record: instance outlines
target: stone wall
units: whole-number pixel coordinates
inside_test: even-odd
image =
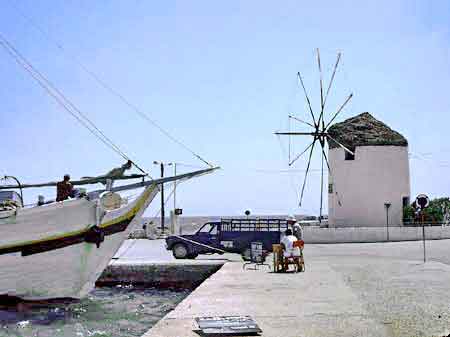
[[[329,154],[330,169],[333,175],[329,177],[329,183],[333,184],[329,189],[328,198],[329,212],[329,227],[353,226],[372,227],[385,226],[387,221],[385,203],[390,203],[389,214],[389,224],[393,226],[401,225],[403,217],[403,198],[410,198],[410,190],[408,148],[400,146],[363,146],[355,148],[355,160],[345,160],[345,152],[342,148],[330,149]]]
[[[169,288],[193,289],[222,267],[225,262],[220,260],[216,261],[205,261],[185,260],[178,263],[171,262],[165,263],[138,263],[134,262],[124,263],[112,263],[105,269],[96,283],[97,286],[114,286],[120,284],[128,284],[139,285],[148,287]]]
[[[382,242],[387,241],[387,227],[365,227],[343,228],[330,228],[304,227],[304,241],[307,243],[359,243]],[[422,240],[422,227],[389,227],[389,241],[409,241]],[[450,239],[450,226],[425,226],[425,237],[427,240],[446,239]]]

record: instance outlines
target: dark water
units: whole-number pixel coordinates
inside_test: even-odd
[[[189,291],[178,291],[134,288],[129,286],[118,286],[114,288],[97,288],[86,298],[76,303],[55,305],[43,308],[34,308],[21,313],[14,310],[0,310],[0,336],[41,337],[66,336],[85,337],[113,337],[140,336],[148,330],[159,320],[189,294]]]

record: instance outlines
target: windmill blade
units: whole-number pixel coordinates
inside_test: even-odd
[[[343,109],[353,96],[353,93],[351,93],[346,100],[341,106],[330,121],[328,123],[325,128],[326,129],[327,129],[338,115]]]
[[[290,162],[289,161],[289,166],[293,166],[291,165],[296,161],[311,147],[315,141],[313,141],[308,147],[299,154]]]
[[[321,110],[318,121],[317,125],[321,126],[320,125],[321,120],[323,117],[324,104],[323,89],[323,80],[321,63],[320,58],[320,53],[318,47],[317,49],[317,58],[319,71],[320,77],[320,90],[321,106]]]
[[[323,201],[323,189],[324,165],[324,157],[322,152],[321,161],[321,186],[320,203],[320,208],[319,219],[319,223],[321,223],[322,219]],[[322,146],[323,148],[323,145]]]
[[[288,137],[288,163],[291,162],[291,149],[292,137],[290,134]],[[290,133],[291,129],[291,118],[288,118],[288,130]]]
[[[300,72],[298,72],[297,75],[302,86],[309,108],[313,121],[313,122],[315,126],[313,127],[316,127],[316,121],[314,115],[309,98],[304,84],[302,78],[300,74]]]
[[[337,60],[335,64],[331,79],[330,80],[329,86],[328,86],[326,94],[324,100],[324,106],[325,108],[326,101],[333,83],[334,79],[341,56],[341,53],[338,53]]]
[[[311,136],[315,136],[322,135],[325,133],[309,132],[291,132],[277,131],[273,133],[276,135],[296,135]]]
[[[332,173],[327,156],[326,155],[324,148],[322,146],[322,153],[326,163],[328,170],[329,178],[330,176],[333,182],[334,182],[333,174]],[[337,191],[335,184],[334,183],[334,188],[336,192],[338,203],[340,207],[342,205],[340,199],[340,198]]]
[[[334,138],[328,134],[327,133],[327,138],[329,138],[336,143],[347,152],[354,156],[354,152],[353,152],[346,147],[342,144],[339,142]]]
[[[330,176],[332,177],[332,174],[331,169],[329,164],[328,159],[325,152],[324,148],[322,148],[322,152],[323,156],[325,159],[325,161],[327,165],[328,171]]]
[[[305,185],[306,187],[306,182],[308,174],[311,161],[312,155],[314,149],[315,141],[316,143],[316,138],[315,138],[312,144],[311,149],[309,156],[307,167],[305,174],[303,183],[301,193],[299,204],[299,207],[301,207],[304,193]]]
[[[310,123],[303,120],[295,116],[291,115],[288,116],[290,117],[288,118],[293,119],[300,122],[312,127],[315,128],[315,126]]]

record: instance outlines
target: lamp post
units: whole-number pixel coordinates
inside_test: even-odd
[[[386,211],[386,223],[387,237],[387,241],[389,241],[389,209],[391,205],[391,203],[386,203],[384,204]]]
[[[174,209],[174,213],[176,209],[176,194],[177,180],[174,180],[174,187],[173,200],[174,206],[173,204]],[[177,172],[177,163],[174,162],[173,164],[174,168],[174,176],[176,176]]]
[[[161,183],[161,229],[163,234],[165,231],[165,208],[164,189],[164,185],[165,184]],[[155,161],[154,160],[153,164],[158,165],[160,165],[161,178],[165,177],[164,176],[164,167],[165,165],[170,166],[172,166],[173,163],[167,163]]]

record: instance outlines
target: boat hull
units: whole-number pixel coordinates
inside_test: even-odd
[[[83,241],[60,248],[24,256],[19,252],[0,255],[0,295],[18,297],[25,300],[40,300],[56,298],[81,298],[94,288],[95,282],[128,235],[132,228],[140,222],[141,216],[151,201],[158,192],[158,187],[153,185],[146,188],[134,203],[122,208],[107,213],[99,226],[104,233],[104,241],[98,245]]]
[[[97,223],[97,202],[84,199],[73,199],[62,202],[58,202],[48,205],[36,207],[20,209],[16,211],[0,212],[0,247],[22,246],[25,243],[45,240],[50,237],[56,237],[64,235],[65,233],[81,231]]]

